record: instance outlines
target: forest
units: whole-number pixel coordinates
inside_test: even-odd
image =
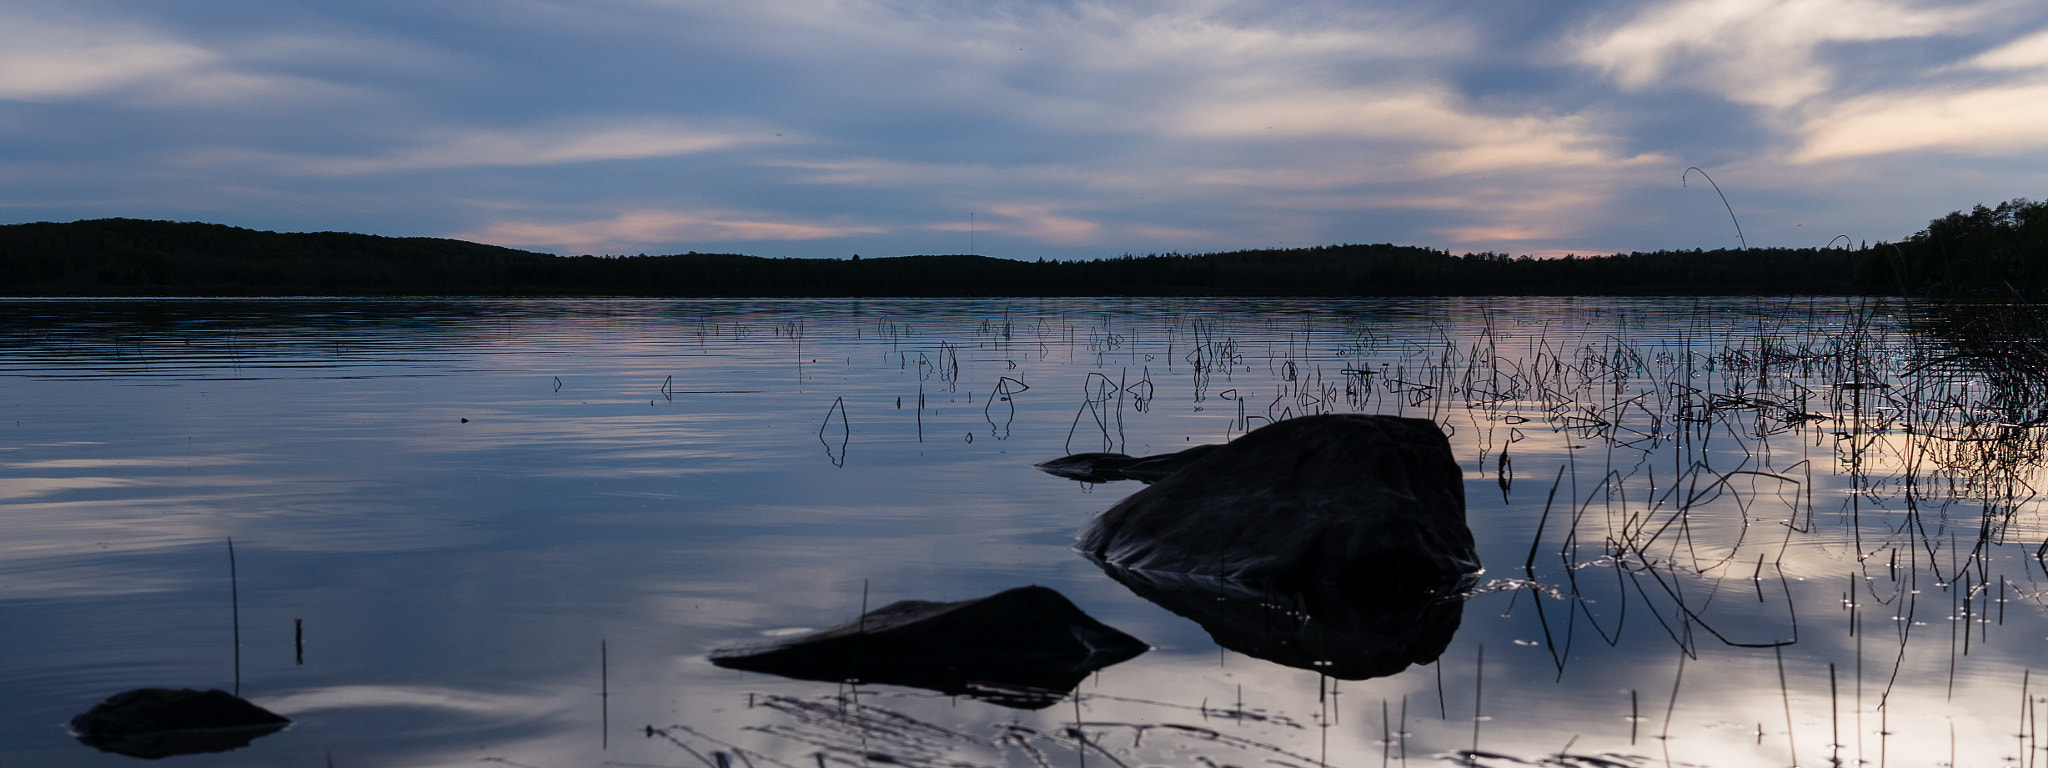
[[[2048,289],[2048,204],[2020,199],[1943,216],[1905,240],[1856,248],[1761,248],[1647,252],[1543,259],[1492,253],[1463,254],[1409,245],[1357,244],[1196,254],[1127,255],[1096,260],[1012,260],[963,254],[839,259],[774,258],[706,253],[622,257],[558,256],[449,239],[389,237],[338,232],[275,233],[214,224],[121,219],[0,225],[0,296],[164,296],[397,295],[767,297],[938,296],[1159,296],[1192,295],[1328,296],[1425,295],[1952,294],[1991,291],[2036,294]]]
[[[1882,244],[1865,250],[1856,268],[1856,284],[1862,292],[1922,295],[1993,292],[2034,296],[2048,290],[2048,202],[2014,199],[1992,207],[1978,205],[1966,212],[1957,211],[1931,221],[1926,228],[1895,244]]]

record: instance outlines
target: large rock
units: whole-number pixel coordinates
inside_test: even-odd
[[[1078,548],[1095,561],[1127,569],[1213,576],[1243,582],[1268,582],[1295,591],[1306,585],[1329,584],[1395,597],[1441,592],[1480,567],[1465,516],[1462,476],[1443,433],[1430,421],[1387,416],[1323,415],[1282,421],[1257,430],[1206,454],[1185,468],[1125,499],[1092,521],[1082,534]]]
[[[149,759],[187,754],[223,752],[247,745],[256,738],[284,729],[291,721],[222,690],[142,688],[116,694],[71,720],[70,727],[80,742],[108,752]]]
[[[715,665],[808,680],[894,684],[970,696],[1017,708],[1042,708],[1058,701],[1094,671],[1132,658],[1150,649],[1145,643],[1091,618],[1055,590],[1030,585],[982,598],[957,602],[901,601],[870,612],[854,622],[775,642],[713,651],[709,658]]]
[[[1463,478],[1440,428],[1426,420],[1384,416],[1326,415],[1284,421],[1250,432],[1122,501],[1088,524],[1077,549],[1139,594],[1200,623],[1224,646],[1298,666],[1330,667],[1340,644],[1357,650],[1345,676],[1376,676],[1434,656],[1458,625],[1456,595],[1480,570],[1471,533],[1465,522]],[[1234,600],[1255,608],[1275,605],[1313,620],[1316,628],[1275,626],[1272,615],[1229,605]],[[1256,638],[1277,633],[1298,635],[1296,640],[1270,644]],[[1389,649],[1367,653],[1361,644]]]

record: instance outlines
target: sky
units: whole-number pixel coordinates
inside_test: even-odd
[[[1898,240],[1946,212],[2018,197],[2048,198],[2048,4],[2035,0],[1444,0],[1390,2],[695,0],[10,0],[0,7],[0,223],[122,217],[214,222],[257,229],[451,237],[558,254],[732,252],[781,257],[971,253],[1028,260],[1386,242],[1468,252],[1550,255]]]

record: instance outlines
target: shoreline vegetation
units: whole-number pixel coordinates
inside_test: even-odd
[[[603,296],[678,297],[1642,295],[1873,294],[1929,296],[1990,291],[2027,296],[2048,291],[2048,203],[2018,199],[1948,214],[1901,242],[1837,248],[1763,248],[1644,252],[1546,259],[1490,253],[1455,255],[1440,249],[1388,244],[1354,244],[1196,254],[1158,254],[1086,260],[1023,261],[972,255],[929,255],[871,258],[781,258],[699,253],[611,257],[551,255],[450,239],[389,237],[336,232],[274,233],[214,224],[118,219],[0,225],[0,296]]]

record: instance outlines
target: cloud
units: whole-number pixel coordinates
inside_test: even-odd
[[[929,187],[936,184],[950,185],[986,183],[1023,177],[1044,178],[1043,169],[1015,166],[999,168],[973,163],[940,163],[872,157],[845,156],[821,159],[778,157],[762,159],[762,166],[792,169],[795,173],[795,181],[802,184],[871,187]]]
[[[2048,30],[2043,30],[1972,58],[1967,64],[1977,68],[1991,70],[2013,70],[2048,69]]]
[[[1060,214],[1055,206],[1038,204],[998,204],[989,206],[990,212],[1009,221],[995,223],[990,229],[1042,242],[1070,246],[1096,243],[1102,228],[1097,222]]]
[[[1278,169],[1226,169],[1206,175],[1212,182],[1304,188],[1322,188],[1398,176],[1402,178],[1429,178],[1514,169],[1612,165],[1629,161],[1612,150],[1617,140],[1592,128],[1593,121],[1584,116],[1531,114],[1491,115],[1478,110],[1441,86],[1406,86],[1394,89],[1288,90],[1251,84],[1233,94],[1191,104],[1175,123],[1180,135],[1213,139],[1274,141],[1333,140],[1364,149],[1380,159],[1371,163],[1345,162],[1326,153],[1314,160]]]
[[[648,29],[716,28],[724,32],[712,45],[738,60],[761,60],[802,77],[777,90],[802,97],[796,104],[842,107],[824,119],[864,128],[878,109],[913,116],[924,129],[992,120],[1007,135],[1043,140],[1059,134],[1076,150],[1104,137],[1152,135],[1167,128],[1177,105],[1222,80],[1254,73],[1302,82],[1383,79],[1411,71],[1423,62],[1449,62],[1478,43],[1471,24],[1455,13],[1325,7],[1272,13],[1235,3],[1136,4],[1125,2],[997,3],[869,2],[736,3],[727,7],[646,3],[647,7],[675,17]]]
[[[1032,203],[995,203],[976,206],[976,211],[984,214],[983,218],[966,221],[951,221],[922,227],[931,231],[962,232],[974,231],[986,234],[1003,234],[1050,244],[1072,246],[1098,243],[1104,227],[1098,222],[1060,213],[1060,206]]]
[[[1984,156],[1995,156],[2048,146],[2048,133],[2040,129],[2048,123],[2048,80],[1955,91],[1939,90],[1876,94],[1850,100],[1829,108],[1806,122],[1804,142],[1792,158],[1795,162],[1808,163],[1914,150],[1934,150]]]
[[[588,125],[570,128],[434,130],[408,146],[380,154],[353,156],[326,156],[233,150],[211,150],[194,154],[193,159],[200,163],[254,162],[282,175],[345,176],[453,168],[520,167],[617,160],[634,160],[695,154],[769,140],[774,131],[707,130],[669,121],[644,119],[615,121],[587,120]]]
[[[1193,244],[1227,242],[1230,238],[1230,233],[1213,229],[1180,228],[1143,224],[1134,224],[1127,227],[1131,234],[1151,240],[1166,243],[1180,243]]]
[[[862,225],[826,224],[779,220],[776,215],[722,210],[678,211],[645,209],[598,221],[557,224],[522,221],[495,222],[469,234],[456,235],[461,239],[519,247],[551,247],[579,253],[601,253],[640,249],[648,245],[684,242],[731,242],[808,240],[884,233],[882,228]]]
[[[1266,72],[1355,63],[1452,59],[1471,49],[1478,39],[1470,25],[1454,18],[1429,18],[1414,14],[1372,10],[1299,14],[1290,19],[1284,14],[1262,14],[1256,23],[1233,17],[1215,3],[1187,3],[1139,11],[1099,4],[1083,6],[1061,30],[1076,42],[1082,57],[1070,60],[1075,66],[1096,71],[1142,71],[1169,66],[1202,76],[1250,72]]]
[[[1823,44],[1908,39],[1968,31],[1983,10],[1970,6],[1920,9],[1900,0],[1679,0],[1651,7],[1620,26],[1581,42],[1580,60],[1601,69],[1625,89],[1638,90],[1673,84],[1719,94],[1736,102],[1778,108],[1789,107],[1828,91],[1836,81],[1833,70],[1816,59],[1816,50]]]
[[[220,50],[198,45],[140,23],[113,15],[84,16],[91,9],[67,9],[67,14],[38,16],[0,10],[0,100],[59,102],[119,94],[139,105],[213,105],[237,100],[258,103],[303,102],[310,99],[335,99],[348,89],[302,76],[241,67]]]
[[[1455,223],[1428,230],[1447,245],[1460,249],[1523,253],[1533,244],[1579,237],[1600,225],[1599,219],[1614,207],[1614,199],[1623,183],[1604,174],[1573,174],[1536,183],[1524,178],[1509,179],[1505,184],[1435,196],[1421,196],[1412,201],[1388,200],[1378,205],[1433,211]]]
[[[221,58],[211,51],[166,37],[138,26],[117,21],[90,24],[33,18],[16,13],[0,12],[0,99],[42,101],[66,99],[147,83],[172,80],[217,64]]]
[[[949,2],[761,2],[733,6],[714,21],[737,31],[738,38],[720,41],[787,58],[826,63],[834,74],[860,75],[904,65],[925,66],[941,60],[951,66],[924,72],[924,86],[998,86],[1004,96],[1057,83],[1059,93],[1101,94],[1153,83],[1150,75],[1172,75],[1177,80],[1197,80],[1220,74],[1348,63],[1451,58],[1474,45],[1478,36],[1455,14],[1424,15],[1397,11],[1329,8],[1274,14],[1214,0],[1157,5],[1116,2],[990,3],[962,6]],[[705,24],[696,7],[663,3],[688,23]],[[1081,72],[1098,76],[1093,81],[1074,78]]]
[[[1496,224],[1446,228],[1435,231],[1457,245],[1494,242],[1521,242],[1558,237],[1562,232],[1554,226],[1542,225],[1500,225]]]

